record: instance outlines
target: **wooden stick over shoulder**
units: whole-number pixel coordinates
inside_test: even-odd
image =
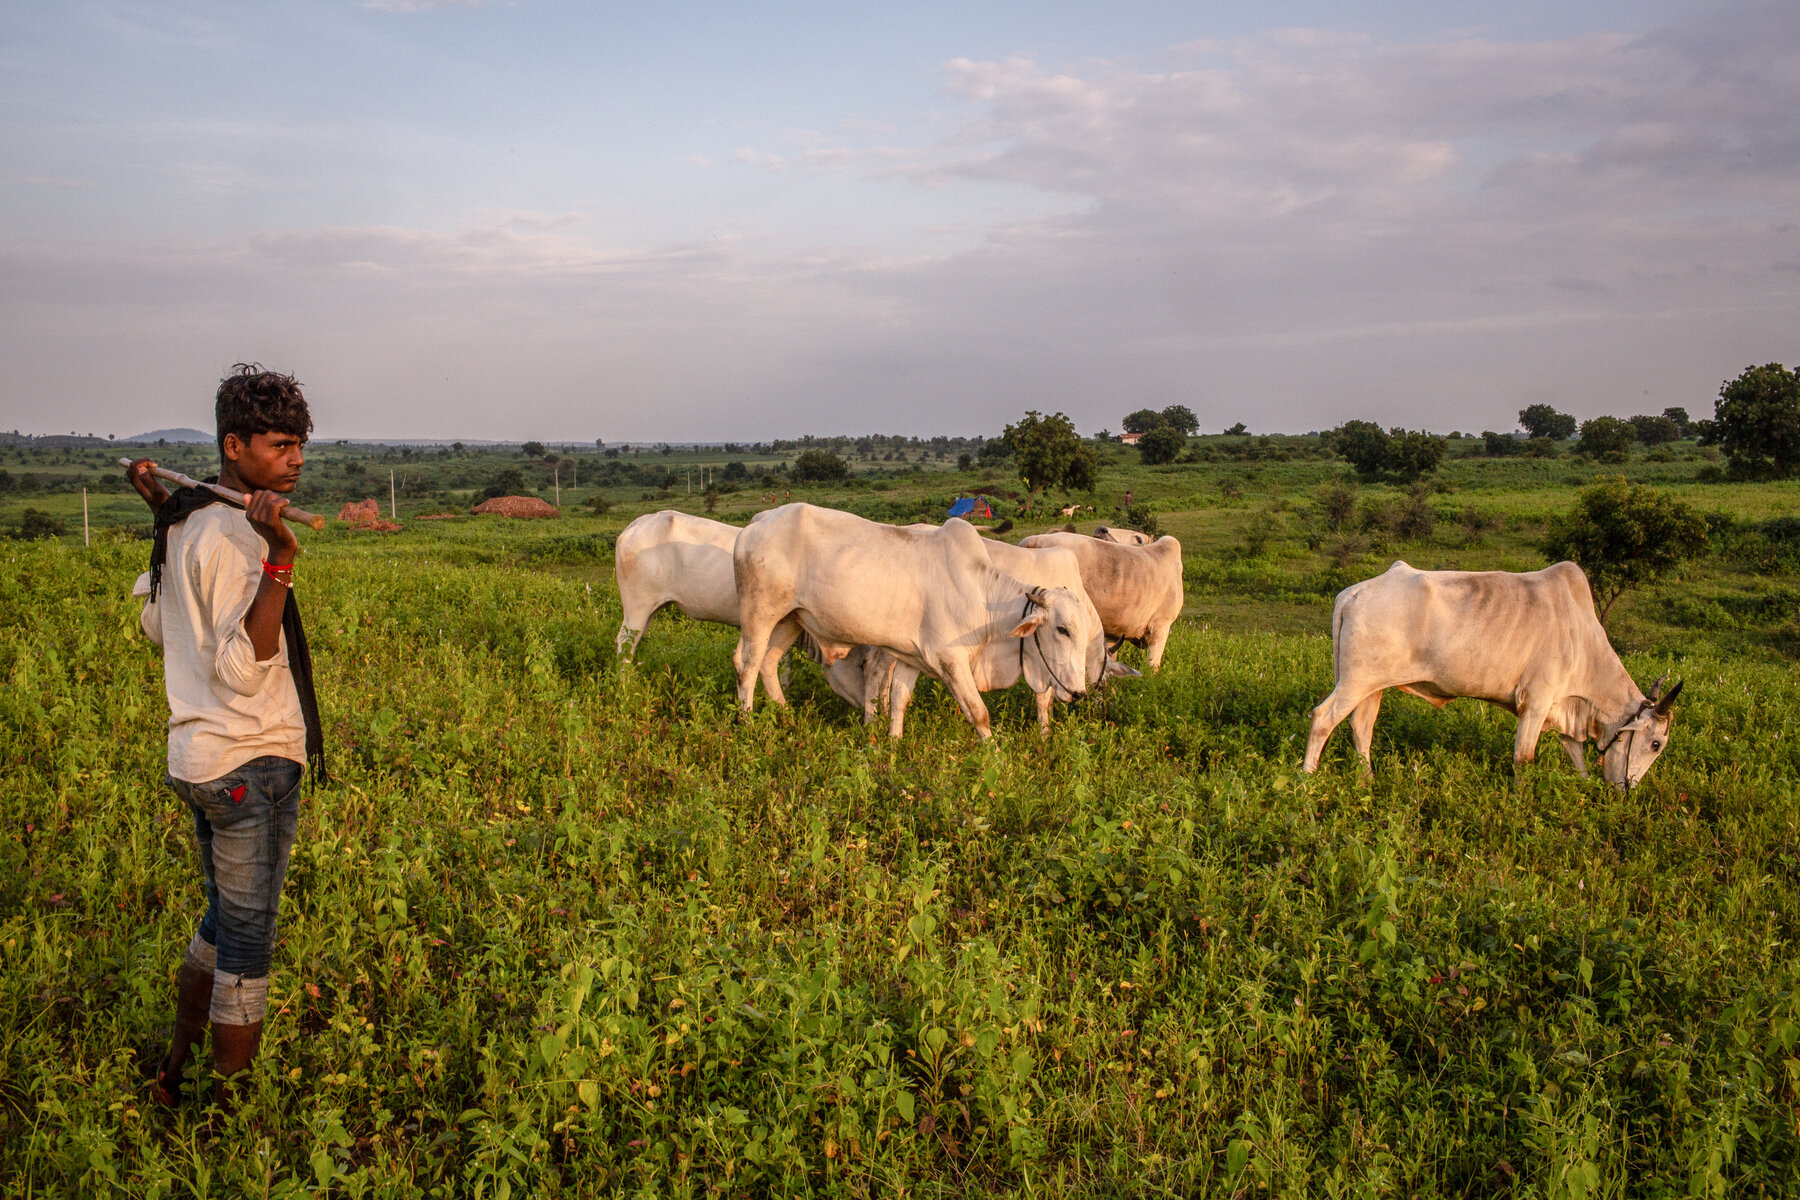
[[[158,466],[152,466],[147,469],[154,476],[187,488],[203,488],[213,491],[222,497],[241,505],[247,503],[245,494],[217,484],[196,480],[180,472]],[[289,521],[306,526],[317,532],[324,528],[326,521],[324,516],[308,512],[289,504],[281,510],[282,517]],[[120,458],[120,465],[129,467],[133,460],[129,458]]]

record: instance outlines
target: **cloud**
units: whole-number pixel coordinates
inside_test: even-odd
[[[950,108],[928,140],[844,124],[730,154],[777,190],[810,173],[903,191],[928,187],[1055,198],[1027,216],[967,208],[954,251],[919,253],[917,236],[822,245],[800,216],[720,210],[689,238],[647,247],[610,243],[577,213],[482,212],[452,231],[373,227],[271,229],[201,242],[46,244],[0,241],[0,353],[10,365],[0,402],[22,412],[55,395],[107,395],[116,377],[174,381],[206,374],[221,355],[316,366],[334,430],[394,434],[453,427],[466,436],[760,437],[811,430],[994,431],[1026,408],[1069,411],[1083,428],[1113,427],[1130,408],[1188,403],[1209,427],[1320,429],[1352,416],[1445,429],[1499,427],[1524,404],[1546,399],[1581,416],[1703,406],[1720,381],[1752,361],[1792,360],[1800,313],[1800,6],[1727,3],[1643,37],[1606,33],[1532,42],[1467,37],[1410,43],[1304,30],[1173,49],[1155,61],[1050,65],[1029,57],[950,60],[942,71]]]
[[[484,6],[487,0],[362,0],[362,7],[369,10],[386,12],[409,13],[448,8],[475,8]]]

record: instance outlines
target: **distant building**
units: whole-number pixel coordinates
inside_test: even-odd
[[[1119,435],[1119,441],[1123,444],[1129,446],[1134,446],[1139,442],[1143,434],[1134,432],[1126,432]]]

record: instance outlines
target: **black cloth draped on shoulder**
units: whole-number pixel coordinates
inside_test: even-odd
[[[324,753],[324,741],[314,688],[310,655],[296,598],[289,588],[283,609],[282,626],[287,649],[288,666],[302,711],[306,730],[306,754],[314,774],[315,785],[328,782]],[[150,598],[154,601],[160,588],[162,572],[167,560],[167,538],[169,529],[195,511],[215,503],[242,508],[207,488],[182,488],[174,491],[156,511],[150,565]]]

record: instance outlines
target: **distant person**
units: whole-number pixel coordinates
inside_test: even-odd
[[[1129,488],[1124,498],[1124,509],[1129,510],[1133,502],[1133,492]]]
[[[303,449],[313,425],[300,385],[291,377],[241,363],[217,388],[215,411],[221,463],[217,483],[246,494],[241,507],[202,487],[167,493],[144,458],[131,463],[127,477],[155,513],[151,568],[134,592],[146,596],[141,628],[163,651],[165,688],[170,708],[166,781],[192,815],[207,906],[179,967],[173,1038],[151,1084],[152,1101],[167,1106],[179,1101],[187,1062],[211,1024],[213,1068],[223,1080],[216,1099],[227,1112],[236,1104],[234,1078],[250,1067],[262,1035],[280,898],[297,822],[303,766],[312,761],[316,783],[324,780],[323,747],[306,644],[293,591],[296,541],[280,515],[304,467]]]

